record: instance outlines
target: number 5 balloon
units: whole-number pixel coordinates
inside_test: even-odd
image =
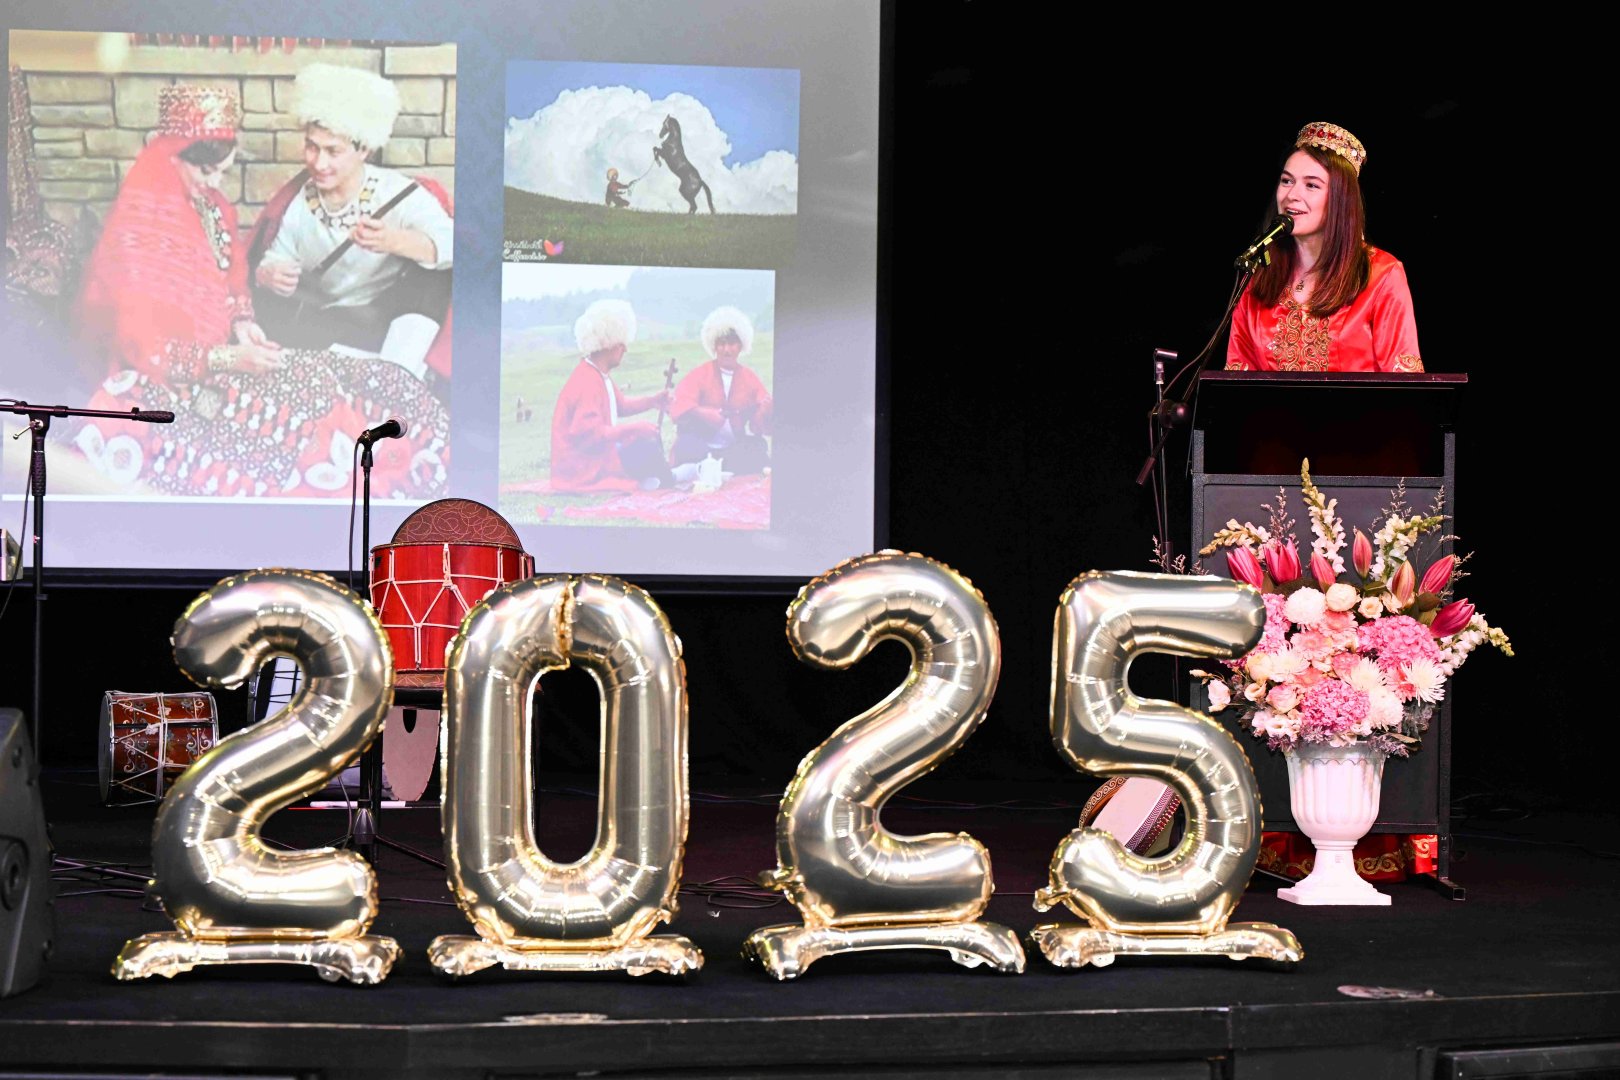
[[[1242,747],[1209,717],[1170,702],[1138,699],[1125,683],[1131,660],[1153,651],[1203,659],[1233,659],[1249,651],[1261,638],[1267,612],[1254,588],[1212,578],[1096,571],[1078,577],[1062,596],[1055,620],[1051,709],[1052,732],[1058,749],[1076,768],[1102,775],[1132,774],[1153,777],[1175,788],[1187,811],[1187,830],[1180,845],[1164,857],[1147,860],[1128,851],[1105,831],[1078,828],[1058,847],[1051,861],[1049,887],[1038,892],[1034,906],[1043,911],[1061,902],[1090,923],[1090,928],[1050,924],[1037,927],[1031,937],[1051,962],[1060,966],[1108,965],[1119,954],[1213,954],[1297,962],[1304,955],[1292,932],[1264,923],[1227,924],[1251,874],[1259,849],[1261,816],[1257,782]]]
[[[914,656],[908,678],[887,699],[842,726],[803,760],[781,804],[777,822],[778,870],[765,876],[766,883],[785,892],[801,913],[805,924],[760,928],[743,947],[777,979],[793,978],[823,955],[874,949],[941,948],[966,967],[987,964],[1006,972],[1022,972],[1025,956],[1011,930],[979,920],[993,891],[988,851],[966,833],[899,837],[881,827],[880,812],[889,797],[948,758],[976,730],[993,696],[1000,669],[1000,641],[995,623],[978,590],[950,568],[921,556],[888,551],[847,561],[805,587],[788,611],[788,641],[802,661],[839,670],[859,662],[881,639],[900,639]]]
[[[294,570],[261,570],[226,579],[194,601],[175,625],[172,640],[177,663],[192,679],[210,686],[237,686],[273,655],[289,655],[304,669],[305,684],[285,710],[221,741],[183,774],[160,806],[154,827],[152,891],[176,924],[179,932],[144,935],[127,943],[112,969],[119,979],[166,976],[209,964],[288,963],[313,966],[324,980],[374,984],[386,977],[400,950],[394,939],[365,934],[378,910],[376,879],[371,866],[355,853],[325,849],[283,853],[265,847],[258,830],[272,813],[314,792],[381,733],[393,684],[393,655],[378,620],[355,595],[325,576]]]
[[[443,813],[447,870],[454,897],[479,936],[441,936],[430,945],[429,959],[440,972],[457,977],[497,964],[518,970],[664,972],[676,975],[702,967],[703,955],[684,936],[649,934],[675,913],[687,824],[687,699],[680,645],[663,613],[645,592],[613,577],[538,577],[500,589],[470,611],[449,652]],[[532,821],[530,688],[543,671],[566,667],[576,660],[594,677],[601,695],[604,751],[596,844],[583,858],[564,866],[549,859],[536,846]]]

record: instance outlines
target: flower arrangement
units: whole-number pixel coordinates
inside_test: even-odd
[[[1335,747],[1363,741],[1382,754],[1404,757],[1418,744],[1446,690],[1446,682],[1480,644],[1487,642],[1512,657],[1511,642],[1465,599],[1451,599],[1468,558],[1445,555],[1419,571],[1413,561],[1420,537],[1440,530],[1445,520],[1442,491],[1425,515],[1406,507],[1404,485],[1395,490],[1371,539],[1358,528],[1350,540],[1335,507],[1312,482],[1308,459],[1301,467],[1301,488],[1313,535],[1308,561],[1303,561],[1286,508],[1286,491],[1280,490],[1267,527],[1231,520],[1199,554],[1207,557],[1224,548],[1231,577],[1261,589],[1268,617],[1262,641],[1223,675],[1193,672],[1205,680],[1212,714],[1235,704],[1241,718],[1275,750],[1289,750],[1299,743],[1326,743]],[[1342,552],[1348,543],[1355,579],[1349,580]]]

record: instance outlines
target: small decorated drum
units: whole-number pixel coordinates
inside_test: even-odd
[[[162,800],[168,786],[188,767],[218,742],[217,708],[213,696],[205,691],[170,694],[109,691],[104,696],[101,712],[98,754],[102,802],[145,802]]]
[[[444,542],[440,543],[390,543],[373,548],[371,590],[373,604],[391,642],[397,672],[444,673],[447,647],[468,611],[498,586],[534,575],[533,557],[516,546],[487,543]]]

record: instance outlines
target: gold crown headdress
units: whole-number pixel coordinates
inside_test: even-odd
[[[1296,148],[1309,146],[1329,151],[1343,157],[1351,164],[1358,176],[1367,156],[1367,152],[1361,141],[1342,126],[1326,122],[1313,122],[1304,126],[1299,133],[1295,144]]]
[[[234,93],[222,88],[194,85],[163,86],[159,92],[159,133],[197,139],[234,139],[241,119],[240,106]]]

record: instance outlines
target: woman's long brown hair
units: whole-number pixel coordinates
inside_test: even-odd
[[[1317,284],[1311,295],[1308,314],[1322,319],[1352,302],[1366,286],[1369,278],[1369,261],[1365,239],[1365,209],[1355,168],[1339,154],[1313,147],[1299,147],[1325,169],[1329,180],[1322,253],[1316,266]],[[1277,305],[1296,277],[1297,247],[1291,237],[1278,243],[1279,250],[1270,264],[1261,268],[1251,284],[1251,294],[1265,308]],[[1264,220],[1268,226],[1277,214],[1275,198],[1271,199]]]

